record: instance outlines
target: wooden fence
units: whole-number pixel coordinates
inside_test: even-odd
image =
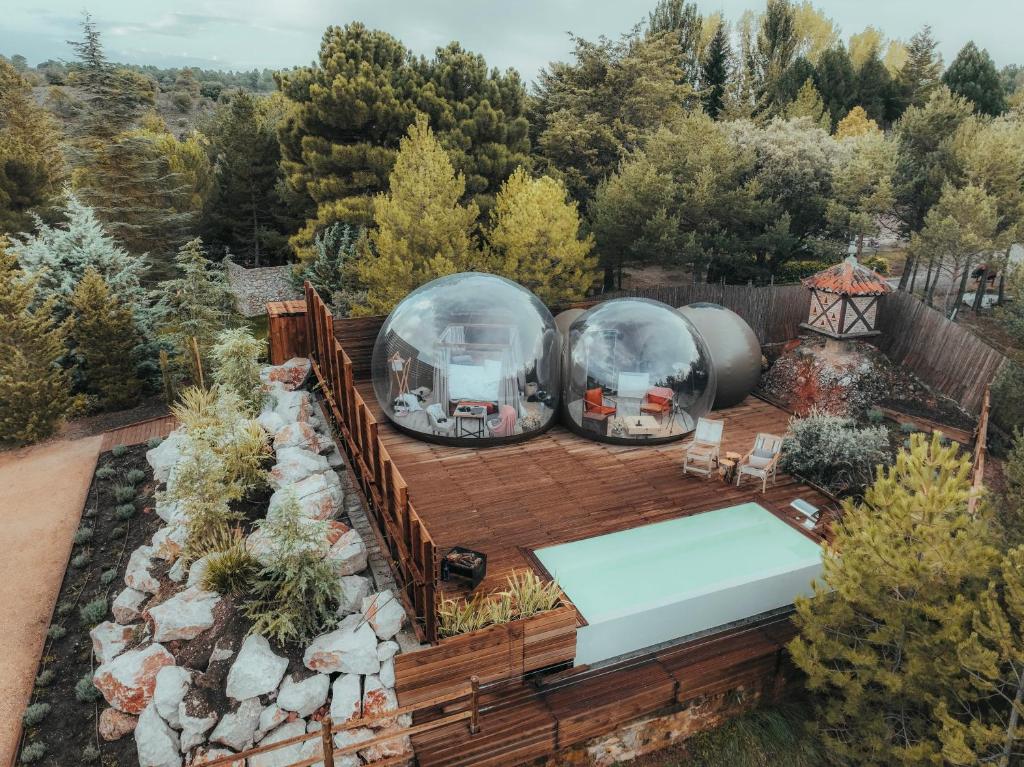
[[[278,365],[294,357],[306,357],[309,352],[309,340],[307,336],[306,309],[305,301],[284,301],[267,303],[268,323],[269,353],[270,364]]]
[[[400,597],[409,613],[415,617],[414,626],[422,640],[433,643],[437,640],[436,588],[438,567],[437,547],[409,499],[407,485],[377,434],[378,423],[354,385],[353,363],[335,336],[334,318],[330,310],[308,282],[305,286],[306,328],[313,368],[322,392],[373,515],[381,549],[389,554],[390,563],[400,587]]]
[[[905,366],[933,390],[950,398],[973,415],[980,414],[986,390],[1005,361],[1005,357],[967,329],[950,320],[918,299],[904,292],[887,294],[881,304],[877,328],[881,332],[871,340],[896,365]]]

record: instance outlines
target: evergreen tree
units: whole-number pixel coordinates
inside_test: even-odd
[[[1024,439],[1019,431],[1016,431],[1011,449],[1003,466],[1005,488],[1002,494],[992,498],[1004,549],[1009,549],[1024,545]]]
[[[781,102],[777,86],[796,56],[798,41],[796,30],[796,19],[793,7],[789,0],[768,0],[757,35],[755,48],[750,63],[754,85],[756,104],[755,111],[773,113]]]
[[[264,99],[258,100],[244,91],[235,91],[227,103],[219,104],[214,117],[206,132],[210,140],[209,152],[213,163],[215,184],[204,211],[201,227],[213,251],[229,250],[260,267],[261,262],[272,263],[285,261],[287,253],[287,244],[280,216],[275,212],[282,206],[277,189],[280,179],[280,151],[276,133],[277,127]]]
[[[725,23],[720,21],[708,46],[701,68],[700,86],[702,104],[705,112],[713,118],[717,118],[724,108],[727,84],[729,79],[730,61],[732,54]]]
[[[936,88],[940,85],[943,66],[941,55],[937,51],[938,43],[932,35],[930,26],[926,26],[912,37],[906,48],[906,60],[901,69],[897,81],[901,105],[900,112],[910,106],[922,107],[928,102]]]
[[[34,101],[30,83],[10,64],[0,60],[0,233],[25,231],[33,225],[32,212],[44,213],[58,193],[65,175],[64,161],[60,145],[60,133],[50,113]]]
[[[856,71],[855,101],[873,120],[887,123],[897,117],[892,77],[885,65],[877,55],[869,56]]]
[[[859,105],[853,107],[849,112],[837,125],[834,135],[836,139],[850,138],[862,136],[880,131],[878,124],[868,116],[864,109]]]
[[[596,262],[589,255],[593,245],[593,237],[579,238],[580,222],[575,202],[567,201],[563,183],[549,177],[531,178],[523,168],[515,171],[501,188],[491,215],[492,224],[487,236],[490,252],[491,270],[529,288],[547,305],[554,306],[581,299],[594,282]]]
[[[230,290],[223,266],[209,262],[201,240],[197,237],[182,246],[175,258],[178,276],[160,283],[157,289],[159,326],[160,331],[180,357],[179,366],[186,369],[194,382],[204,380],[208,359],[218,333],[230,324],[234,310],[234,296]],[[199,363],[203,369],[197,368],[193,345],[193,341],[199,351]]]
[[[776,101],[774,115],[780,115],[784,114],[786,106],[797,99],[800,91],[809,78],[813,81],[816,76],[815,66],[806,58],[797,57],[787,69],[778,83],[776,89]]]
[[[684,0],[659,0],[654,9],[649,13],[647,23],[647,36],[652,37],[669,33],[675,37],[680,55],[679,66],[685,81],[695,86],[701,73],[701,39],[703,28],[703,21],[695,3]]]
[[[808,0],[793,4],[795,32],[798,41],[795,55],[805,58],[813,67],[823,52],[831,48],[839,42],[839,30],[835,23],[825,15]],[[800,85],[807,77],[803,77],[799,80]]]
[[[348,316],[355,305],[366,302],[366,295],[357,291],[358,277],[356,271],[356,260],[368,247],[365,230],[336,222],[316,234],[313,245],[315,256],[310,260],[297,266],[292,274],[292,283],[300,290],[308,280],[320,296],[331,303],[332,311],[338,316]]]
[[[130,308],[122,304],[110,290],[98,271],[90,267],[86,271],[71,296],[69,302],[71,313],[68,330],[75,359],[80,386],[86,393],[96,396],[103,408],[116,409],[132,406],[138,399],[142,385],[135,373],[135,361],[140,340]]]
[[[785,107],[784,115],[788,119],[809,118],[811,122],[826,131],[830,131],[832,122],[831,117],[814,85],[813,80],[807,79],[800,89],[795,100]]]
[[[856,256],[861,257],[865,238],[879,233],[881,220],[892,213],[895,202],[893,182],[896,160],[896,147],[862,111],[857,116],[854,109],[837,127],[838,151],[834,154],[833,197],[829,204],[828,216],[840,232],[856,241]],[[855,127],[851,122],[859,117]]]
[[[53,299],[40,301],[36,291],[34,278],[20,270],[14,257],[6,251],[5,244],[0,238],[0,441],[34,442],[52,435],[72,409],[70,376],[59,364],[66,351],[63,328],[54,317]]]
[[[815,84],[830,115],[830,127],[843,117],[856,102],[857,94],[857,76],[846,49],[840,45],[823,53],[819,59],[816,72]]]
[[[479,259],[471,233],[478,214],[476,204],[460,205],[465,189],[465,180],[454,169],[449,158],[428,125],[426,117],[421,115],[409,129],[407,137],[403,139],[390,178],[389,192],[378,196],[374,205],[374,228],[369,237],[369,252],[357,262],[356,269],[361,286],[367,291],[366,302],[354,308],[353,314],[362,315],[386,314],[407,294],[427,281],[443,275],[470,270]]]
[[[942,701],[951,702],[968,687],[960,665],[957,643],[944,624],[956,626],[983,591],[998,559],[985,521],[967,514],[967,502],[971,489],[969,460],[958,454],[958,446],[943,446],[939,434],[929,440],[914,434],[909,451],[900,451],[894,465],[880,473],[860,504],[845,502],[843,520],[834,526],[833,555],[825,555],[822,578],[814,584],[814,598],[798,598],[795,618],[800,634],[789,646],[794,661],[806,674],[811,689],[822,694],[817,699],[819,728],[829,753],[844,764],[941,764]]]
[[[969,41],[959,52],[941,79],[953,92],[966,98],[973,102],[978,112],[994,116],[1004,112],[1006,105],[1002,81],[993,61],[986,50],[979,50],[973,41]]]

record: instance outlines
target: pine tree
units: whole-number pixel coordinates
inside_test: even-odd
[[[774,113],[780,101],[777,86],[794,59],[799,41],[796,34],[796,19],[794,9],[789,0],[769,0],[761,21],[750,63],[754,85],[757,112]]]
[[[829,204],[829,216],[839,230],[856,241],[858,258],[862,255],[865,237],[879,234],[881,221],[892,213],[895,203],[893,180],[896,162],[896,147],[862,111],[857,115],[854,109],[837,127],[836,137],[839,151],[834,155],[833,198]]]
[[[67,330],[77,364],[77,373],[83,389],[89,394],[96,396],[103,407],[113,409],[128,407],[137,402],[142,384],[136,376],[135,362],[140,341],[131,310],[120,302],[111,292],[99,272],[90,267],[86,271],[69,299],[71,316]]]
[[[316,234],[313,244],[315,256],[310,260],[297,266],[292,274],[292,282],[297,289],[301,289],[307,280],[320,296],[331,303],[332,311],[338,316],[348,316],[354,305],[365,302],[366,296],[355,288],[357,284],[356,261],[360,254],[368,249],[365,230],[337,222]]]
[[[887,122],[898,117],[897,107],[892,77],[882,60],[876,54],[869,57],[856,71],[855,100],[867,113],[872,118],[877,121]]]
[[[387,314],[407,294],[424,283],[439,276],[472,269],[479,259],[471,233],[478,214],[476,204],[459,205],[465,189],[464,178],[455,172],[447,155],[428,125],[426,117],[421,115],[402,140],[390,179],[389,193],[378,195],[374,207],[374,228],[369,238],[370,253],[360,259],[356,267],[360,284],[367,292],[366,302],[355,307],[353,313],[359,315]]]
[[[926,26],[912,37],[906,48],[906,60],[900,71],[897,82],[902,106],[901,113],[906,107],[913,106],[921,107],[928,102],[936,88],[940,85],[943,66],[941,55],[937,51],[938,42],[933,38],[930,26]]]
[[[860,105],[853,107],[845,117],[837,124],[834,136],[839,139],[862,136],[880,131],[878,124],[874,120],[870,119],[865,111]]]
[[[816,72],[815,84],[830,115],[830,127],[843,117],[856,102],[857,90],[857,76],[845,47],[840,45],[823,53],[819,59]]]
[[[71,386],[69,375],[60,364],[66,352],[64,329],[54,318],[54,303],[52,299],[39,301],[34,278],[20,271],[13,255],[8,253],[4,242],[0,238],[0,441],[33,442],[51,436],[72,409]]]
[[[724,21],[720,21],[708,47],[701,69],[700,85],[702,94],[701,98],[704,110],[711,118],[717,118],[724,107],[727,85],[729,78],[729,63],[732,55],[727,32]]]
[[[61,149],[59,129],[49,112],[34,101],[29,83],[12,65],[0,60],[0,233],[25,231],[33,225],[32,212],[44,213],[58,194],[65,175],[64,161]]]
[[[914,434],[909,451],[900,451],[895,464],[880,473],[860,504],[845,502],[843,520],[834,527],[833,553],[825,555],[822,578],[814,584],[814,597],[797,599],[795,620],[800,633],[790,645],[793,660],[806,674],[810,689],[821,694],[817,699],[819,729],[829,753],[844,764],[941,764],[941,701],[951,702],[967,687],[954,636],[943,627],[961,622],[984,590],[998,559],[985,521],[967,514],[967,502],[971,489],[969,460],[954,446],[943,446],[939,434],[929,440]]]
[[[260,375],[260,359],[265,355],[266,343],[257,339],[245,328],[229,328],[218,332],[211,354],[214,363],[213,380],[222,388],[229,388],[238,396],[244,414],[254,417],[258,415],[264,400],[263,384]]]
[[[195,383],[201,380],[218,333],[230,323],[234,308],[234,296],[230,290],[223,267],[208,260],[201,240],[197,237],[182,246],[175,258],[178,276],[160,283],[157,289],[158,301],[159,330],[180,356],[179,365],[186,369]],[[193,347],[193,340],[199,351],[199,363],[202,367],[197,367]]]
[[[686,82],[695,85],[701,72],[701,38],[703,30],[703,21],[696,4],[685,0],[660,0],[648,15],[647,26],[647,35],[651,37],[671,33],[675,38],[679,53],[679,66]]]
[[[973,41],[969,41],[959,52],[942,77],[942,81],[955,93],[972,101],[979,113],[995,116],[1003,112],[1006,106],[1002,81],[993,61],[986,49],[979,50]]]
[[[547,305],[554,306],[581,299],[594,282],[596,261],[588,256],[593,246],[593,237],[579,238],[580,221],[576,203],[567,201],[565,187],[561,182],[546,176],[534,179],[521,167],[515,171],[501,188],[494,208],[488,238],[492,271],[515,281],[530,289]]]
[[[807,79],[800,89],[795,100],[786,106],[784,114],[787,119],[809,118],[811,122],[826,131],[831,131],[831,117],[811,79]]]

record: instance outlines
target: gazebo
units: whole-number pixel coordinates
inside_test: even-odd
[[[877,334],[876,325],[878,300],[880,296],[892,290],[882,276],[873,270],[860,264],[852,254],[841,262],[803,280],[803,284],[811,289],[811,304],[808,320],[801,326],[835,339],[858,338]]]

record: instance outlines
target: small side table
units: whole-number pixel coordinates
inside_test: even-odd
[[[726,484],[731,484],[735,477],[736,461],[729,458],[721,458],[719,461],[719,469],[721,477]]]

